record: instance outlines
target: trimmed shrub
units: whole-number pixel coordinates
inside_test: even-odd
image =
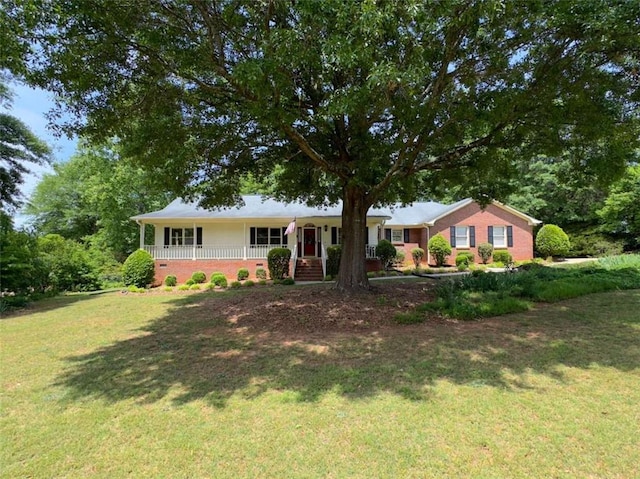
[[[455,263],[458,268],[462,265],[463,265],[467,268],[472,264],[474,263],[475,258],[473,253],[467,251],[463,251],[458,253],[455,259]]]
[[[213,274],[210,281],[214,286],[218,286],[222,288],[226,288],[227,286],[227,280],[226,276],[222,273],[213,273]]]
[[[262,280],[266,280],[267,278],[267,273],[265,269],[261,267],[260,267],[256,269],[255,275],[257,279]]]
[[[229,287],[233,289],[241,288],[242,284],[240,281],[234,281],[232,282],[231,282]]]
[[[191,279],[189,279],[184,283],[188,286],[193,286],[191,285],[196,284],[194,280],[190,278]]]
[[[380,260],[382,265],[385,270],[389,269],[397,255],[397,251],[395,247],[387,240],[382,239],[376,246],[375,253]]]
[[[512,262],[512,257],[510,253],[506,250],[495,250],[493,253],[493,261],[496,263],[508,264]]]
[[[405,252],[402,250],[397,250],[395,258],[393,260],[393,266],[397,268],[399,268],[403,267],[405,262],[406,258]]]
[[[169,275],[165,277],[164,283],[166,286],[173,287],[177,285],[177,280],[176,276],[172,275]]]
[[[281,283],[281,284],[286,285],[294,285],[295,283],[294,279],[290,277],[286,277],[288,278],[283,279]]]
[[[258,285],[262,286],[266,286],[267,285],[267,281],[264,279],[262,279],[258,281]]]
[[[154,282],[155,263],[151,255],[146,251],[139,249],[131,254],[125,261],[122,268],[123,281],[127,286],[132,285],[139,287],[144,287]]]
[[[341,256],[341,245],[335,245],[327,247],[327,261],[326,265],[327,271],[327,275],[334,276],[338,274],[340,264]]]
[[[237,273],[237,280],[240,281],[246,280],[249,276],[249,272],[247,268],[240,268]]]
[[[204,283],[206,280],[206,274],[201,271],[197,271],[199,272],[194,272],[191,277],[191,279],[195,282],[193,283],[199,284]]]
[[[255,286],[255,285],[254,281],[250,280],[246,280],[243,284],[244,287],[251,287]]]
[[[185,291],[189,290],[190,286],[186,284],[181,284],[183,285],[179,285],[177,289],[180,291]]]
[[[542,257],[546,258],[550,256],[555,257],[563,257],[567,255],[571,247],[569,239],[566,233],[557,225],[550,224],[542,227],[537,234],[535,243],[537,250]]]
[[[205,289],[208,290],[214,289],[216,285],[210,282],[205,285]]]
[[[173,290],[174,289],[170,286],[165,286],[163,289],[163,291],[168,292],[172,292]]]
[[[411,250],[412,259],[416,268],[420,266],[421,262],[425,255],[425,253],[424,249],[417,247]]]
[[[201,288],[201,287],[199,283],[195,283],[191,285],[190,284],[189,290],[200,290]]]
[[[439,233],[430,238],[428,245],[428,249],[430,253],[436,262],[436,266],[443,266],[446,262],[447,257],[452,254],[452,249],[448,241]]]
[[[485,242],[487,243],[482,243],[478,245],[478,254],[482,260],[482,264],[487,264],[491,258],[493,254],[493,250],[494,250],[493,246],[491,243]]]
[[[269,251],[267,258],[269,272],[271,279],[276,280],[283,279],[289,272],[289,263],[291,256],[291,251],[286,248],[274,248]]]

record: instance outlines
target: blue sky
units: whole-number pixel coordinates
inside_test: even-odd
[[[74,154],[77,144],[77,138],[57,137],[49,127],[48,121],[45,115],[54,107],[53,95],[41,89],[35,89],[16,83],[10,83],[10,87],[13,93],[13,103],[9,113],[23,121],[33,133],[48,144],[52,150],[54,162],[65,162]],[[27,176],[21,190],[27,199],[44,173],[52,171],[50,166],[27,165],[34,173]],[[24,218],[19,215],[15,218],[17,227],[24,222]]]

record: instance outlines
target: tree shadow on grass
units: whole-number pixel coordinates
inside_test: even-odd
[[[543,306],[532,312],[477,322],[450,322],[434,321],[412,326],[390,326],[357,333],[339,333],[272,330],[268,324],[260,322],[261,309],[251,304],[251,295],[218,309],[215,295],[200,295],[178,300],[168,315],[152,322],[138,335],[87,354],[67,358],[69,367],[56,383],[68,389],[67,399],[74,400],[92,398],[114,402],[133,399],[145,403],[168,397],[177,404],[201,400],[222,408],[234,394],[250,399],[272,390],[292,392],[296,401],[316,401],[330,391],[354,399],[367,398],[386,392],[414,400],[427,400],[436,381],[445,380],[462,385],[502,388],[515,391],[531,387],[526,378],[529,372],[546,375],[554,380],[563,381],[562,366],[588,368],[596,364],[626,371],[637,369],[640,362],[640,314],[640,291],[628,291],[588,296],[572,301]],[[291,304],[292,310],[305,305]]]
[[[101,290],[89,292],[73,293],[61,293],[54,296],[44,297],[43,298],[28,302],[25,306],[4,312],[0,316],[0,320],[18,318],[22,316],[28,316],[37,313],[42,313],[66,307],[78,302],[91,299],[95,296],[110,293],[118,290],[112,289],[110,290]]]

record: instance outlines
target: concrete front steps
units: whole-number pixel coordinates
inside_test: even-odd
[[[306,258],[300,258],[296,260],[295,280],[296,282],[313,281],[322,281],[324,278],[322,268],[322,264],[320,259]]]

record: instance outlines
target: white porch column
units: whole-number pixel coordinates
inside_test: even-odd
[[[244,237],[243,246],[243,260],[247,261],[247,254],[246,227],[246,223],[243,223],[243,239]]]
[[[144,249],[145,235],[145,226],[143,222],[139,222],[139,235],[140,239],[139,244],[140,249]]]
[[[193,235],[192,256],[192,260],[196,260],[197,239],[197,230],[195,222],[193,224]]]

